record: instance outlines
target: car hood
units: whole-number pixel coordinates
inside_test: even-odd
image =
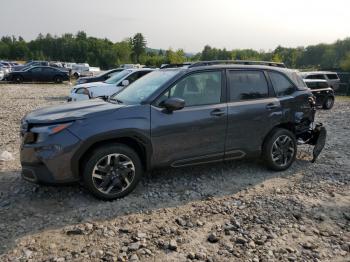
[[[117,110],[125,105],[116,104],[107,102],[101,99],[92,99],[90,100],[67,103],[56,106],[45,107],[31,112],[24,118],[28,123],[37,124],[50,124],[55,123],[66,122],[96,116],[100,114],[106,114],[113,111]]]

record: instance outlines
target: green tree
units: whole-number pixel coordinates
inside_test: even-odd
[[[341,60],[340,65],[340,66],[342,70],[350,72],[350,52],[348,52],[345,57],[345,58]]]
[[[144,54],[146,50],[146,40],[142,34],[140,33],[136,33],[138,34],[135,34],[131,41],[132,45],[132,49],[134,58],[134,61],[138,63],[140,62],[140,56]]]

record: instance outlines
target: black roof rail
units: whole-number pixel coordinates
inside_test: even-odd
[[[224,64],[230,64],[249,65],[260,65],[271,66],[275,67],[286,68],[285,64],[284,63],[269,61],[260,61],[240,60],[214,60],[212,61],[202,61],[196,62],[190,65],[189,68],[203,66],[219,65]]]
[[[167,64],[161,65],[160,69],[172,68],[176,68],[190,66],[194,63],[188,62],[183,62],[185,63],[175,64]]]

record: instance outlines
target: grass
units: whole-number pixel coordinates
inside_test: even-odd
[[[336,100],[341,101],[345,101],[350,102],[350,96],[338,96],[340,95],[336,96]]]

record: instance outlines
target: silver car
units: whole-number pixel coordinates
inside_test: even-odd
[[[321,80],[319,79],[325,80],[327,81],[330,87],[334,90],[338,90],[340,82],[340,80],[336,72],[324,71],[314,71],[310,72],[302,72],[301,75],[303,79],[316,79]]]

